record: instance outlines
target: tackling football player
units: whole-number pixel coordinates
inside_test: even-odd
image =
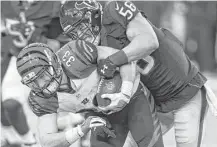
[[[149,93],[144,92],[144,88],[139,83],[139,75],[136,77],[135,66],[131,65],[131,64],[120,67],[120,74],[122,74],[122,84],[121,91],[124,95],[126,91],[122,88],[125,81],[131,81],[135,85],[128,91],[132,91],[130,95],[131,100],[122,97],[122,104],[128,103],[128,105],[121,106],[123,110],[109,115],[103,114],[97,106],[95,98],[97,91],[100,78],[96,70],[97,62],[97,58],[102,58],[111,54],[112,49],[105,47],[97,47],[88,42],[77,40],[79,41],[72,41],[68,43],[55,53],[47,46],[39,43],[31,44],[23,49],[18,55],[17,64],[17,68],[22,78],[22,83],[26,85],[32,89],[28,100],[32,110],[39,118],[39,126],[38,126],[41,142],[45,146],[68,146],[90,129],[92,124],[87,123],[85,129],[77,128],[78,134],[76,133],[74,128],[65,132],[58,132],[57,125],[57,113],[63,111],[76,113],[93,111],[94,114],[105,118],[111,123],[112,128],[115,132],[116,138],[111,138],[115,135],[104,125],[92,130],[91,137],[91,145],[94,147],[119,147],[123,145],[129,130],[137,142],[138,146],[145,146],[162,147],[163,145],[162,136],[158,118],[157,117],[152,97]],[[133,127],[136,124],[138,128]],[[92,122],[90,118],[88,121]],[[134,112],[140,112],[135,114]]]
[[[98,70],[99,74],[108,78],[112,77],[117,68],[129,62],[136,60],[138,69],[141,74],[141,81],[150,91],[154,97],[159,112],[173,112],[175,121],[175,134],[177,145],[179,147],[195,147],[200,144],[201,139],[200,120],[203,116],[205,110],[201,107],[206,104],[203,97],[206,95],[206,90],[204,86],[206,79],[194,65],[187,56],[184,51],[182,43],[168,30],[163,28],[160,29],[155,27],[147,18],[144,13],[139,11],[135,5],[129,1],[111,1],[106,4],[103,11],[99,2],[93,1],[80,1],[74,2],[70,1],[65,3],[62,7],[60,16],[62,27],[66,34],[73,39],[84,39],[93,43],[99,43],[102,45],[112,47],[121,50],[99,62]],[[114,94],[104,96],[116,100],[116,95]],[[115,107],[108,107],[102,110],[111,110]]]

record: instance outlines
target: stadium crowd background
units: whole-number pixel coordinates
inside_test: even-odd
[[[185,46],[185,51],[188,55],[195,63],[200,69],[207,77],[211,86],[217,95],[217,2],[213,1],[150,1],[134,1],[136,6],[141,10],[145,12],[148,18],[152,23],[158,27],[165,27],[169,29],[182,41]],[[3,76],[5,72],[8,65],[9,56],[9,51],[11,47],[11,40],[3,40],[4,38],[3,36],[1,39],[1,73]],[[26,106],[27,110],[25,110],[27,117],[29,123],[32,130],[35,131],[36,122],[33,120],[37,120],[32,112],[28,110],[28,106]],[[60,32],[62,31],[59,24],[53,27],[53,30],[49,30],[50,37],[54,31]],[[82,146],[86,146],[79,143],[76,145],[72,145],[75,147]],[[56,39],[61,42],[59,35]],[[1,8],[5,7],[1,2]],[[102,4],[105,4],[105,1],[102,1]],[[4,18],[4,17],[1,13],[1,17]],[[1,134],[2,137],[5,134]],[[60,1],[56,3],[60,3]]]

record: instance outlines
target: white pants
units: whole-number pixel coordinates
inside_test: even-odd
[[[202,100],[201,89],[189,102],[179,109],[175,111],[172,112],[173,116],[169,112],[166,116],[162,115],[161,117],[161,113],[159,113],[159,117],[163,119],[161,119],[161,127],[170,129],[171,127],[171,122],[174,118],[174,120],[175,138],[177,146],[178,147],[197,147],[198,138],[199,134],[200,120],[201,116]],[[125,142],[124,147],[135,147],[137,146],[130,133],[129,133]],[[161,131],[166,132],[169,130],[165,129]]]
[[[200,121],[201,115],[202,101],[202,97],[201,90],[198,91],[198,92],[189,102],[179,109],[173,112],[174,116],[174,122],[175,136],[177,147],[197,147],[198,138],[199,134]]]

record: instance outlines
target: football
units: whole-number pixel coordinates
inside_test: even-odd
[[[122,84],[122,80],[119,72],[116,72],[113,78],[109,79],[102,78],[100,81],[100,82],[98,86],[97,95],[96,93],[96,98],[98,105],[99,106],[103,107],[108,106],[111,102],[112,101],[108,98],[106,98],[104,99],[100,97],[104,94],[106,94],[119,93],[121,89]]]

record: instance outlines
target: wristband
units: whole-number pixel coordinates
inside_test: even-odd
[[[67,142],[71,144],[78,140],[80,137],[77,130],[79,129],[76,128],[71,128],[65,132],[65,138],[67,141]]]
[[[80,137],[83,137],[84,135],[83,131],[82,130],[80,125],[78,125],[77,128],[77,132]]]
[[[120,66],[125,64],[128,63],[128,58],[124,51],[122,50],[120,51],[119,51],[108,57],[110,61],[112,61],[116,66]]]
[[[130,99],[132,95],[133,83],[134,82],[127,81],[123,81],[122,83],[121,92],[126,95],[130,97]]]

